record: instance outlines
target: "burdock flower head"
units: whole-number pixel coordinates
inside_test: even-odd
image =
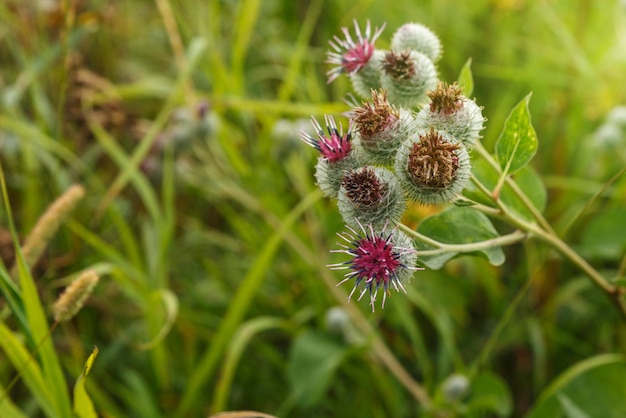
[[[403,144],[398,152],[395,168],[400,181],[410,199],[425,204],[441,204],[450,202],[459,195],[466,186],[469,180],[471,168],[469,155],[463,144],[446,132],[432,128],[427,131],[423,131]]]
[[[436,89],[427,93],[430,100],[430,105],[422,108],[416,117],[416,122],[419,127],[425,129],[432,127],[436,129],[444,130],[463,143],[466,147],[471,148],[480,135],[485,119],[482,114],[481,109],[474,101],[469,99],[463,95],[460,87],[454,83],[450,86],[444,82],[439,82]]]
[[[382,65],[383,71],[381,78],[381,84],[383,89],[387,90],[390,102],[397,105],[410,107],[421,105],[427,100],[426,92],[435,88],[437,83],[437,73],[434,63],[425,55],[412,49],[399,52],[391,51],[386,54],[384,61]]]
[[[349,296],[349,300],[358,288],[360,291],[358,301],[368,292],[370,296],[370,302],[373,312],[379,289],[383,291],[382,307],[384,308],[387,294],[390,294],[390,288],[407,293],[404,285],[412,276],[415,270],[422,270],[416,267],[417,255],[412,242],[405,234],[394,228],[391,232],[386,232],[386,225],[379,233],[370,225],[364,226],[358,221],[358,228],[347,227],[348,231],[338,235],[347,243],[338,245],[342,248],[333,251],[347,254],[351,256],[350,260],[329,266],[334,269],[346,269],[350,270],[338,285],[354,280],[354,286]]]
[[[332,40],[328,42],[336,52],[329,51],[327,54],[327,63],[334,64],[338,66],[327,72],[329,83],[335,80],[341,73],[353,74],[360,71],[369,61],[375,50],[374,43],[384,29],[385,24],[375,30],[372,35],[370,21],[368,19],[365,31],[365,36],[363,36],[355,19],[354,23],[356,35],[356,43],[352,38],[347,27],[342,28],[345,39],[334,36],[334,43]]]
[[[355,168],[357,164],[352,147],[352,126],[349,124],[348,131],[344,134],[341,124],[338,128],[333,116],[325,115],[325,123],[328,134],[327,135],[315,118],[311,117],[311,122],[317,136],[317,138],[304,131],[300,131],[300,136],[303,141],[320,152],[320,157],[316,166],[316,171],[315,176],[319,186],[325,196],[336,198],[345,171]]]
[[[400,220],[406,208],[404,195],[396,177],[393,173],[386,169],[378,167],[371,167],[365,166],[345,173],[338,194],[338,208],[346,224],[356,228],[359,222],[370,224],[375,228],[382,228],[387,222],[396,222]]]
[[[363,149],[363,155],[368,163],[380,165],[392,165],[398,148],[414,129],[413,113],[404,109],[399,110],[388,102],[385,91],[371,90],[372,101],[362,103],[362,105],[353,109],[351,120],[359,134],[355,145]]]
[[[391,46],[394,51],[401,51],[412,50],[425,54],[432,62],[437,62],[441,56],[442,50],[442,46],[438,37],[427,27],[419,23],[406,23],[397,30],[392,37]]]
[[[348,74],[351,79],[354,88],[357,93],[365,97],[369,95],[370,88],[380,88],[380,74],[381,70],[380,63],[385,54],[382,51],[376,50],[374,44],[384,29],[385,23],[380,28],[376,28],[372,34],[370,21],[366,24],[365,34],[363,35],[355,19],[354,24],[356,36],[356,42],[350,35],[348,28],[344,27],[342,29],[345,39],[334,36],[334,40],[328,41],[334,51],[328,51],[326,63],[333,64],[336,66],[327,72],[328,80],[329,84],[343,73]]]

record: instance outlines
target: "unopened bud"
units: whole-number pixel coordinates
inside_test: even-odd
[[[387,53],[383,66],[383,73],[381,79],[381,84],[383,89],[387,90],[389,101],[395,105],[409,107],[418,106],[426,102],[427,98],[426,93],[436,87],[437,81],[437,74],[436,69],[432,61],[425,55],[416,51],[410,51],[396,52],[392,51]]]
[[[440,82],[435,90],[429,92],[430,106],[424,106],[418,113],[416,117],[416,123],[419,128],[426,129],[434,128],[445,131],[455,138],[461,141],[466,147],[471,148],[480,137],[480,133],[483,128],[485,119],[482,114],[481,109],[475,102],[462,95],[461,88],[455,84],[450,85]]]
[[[378,167],[362,167],[345,174],[338,195],[338,208],[346,224],[356,228],[359,221],[364,224],[371,224],[375,229],[379,229],[388,223],[392,225],[401,219],[405,209],[405,199],[397,180],[393,173],[386,169]]]
[[[432,62],[437,62],[441,56],[442,50],[442,46],[440,41],[433,31],[421,24],[417,23],[407,23],[400,27],[394,34],[391,43],[392,50],[400,52],[410,50],[419,52],[427,56]]]

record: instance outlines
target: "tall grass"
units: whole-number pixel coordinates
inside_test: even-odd
[[[623,156],[593,136],[611,108],[626,102],[626,90],[618,88],[623,79],[626,11],[620,2],[605,0],[577,8],[564,1],[290,2],[252,0],[191,2],[161,0],[136,2],[74,1],[51,2],[50,8],[12,0],[0,4],[0,157],[7,192],[0,212],[3,262],[0,307],[0,416],[70,417],[77,395],[72,389],[95,345],[100,350],[80,380],[100,417],[202,417],[225,410],[255,410],[278,416],[429,416],[417,403],[423,394],[450,417],[463,412],[445,398],[446,379],[455,373],[475,376],[465,402],[496,416],[522,416],[545,394],[556,393],[581,372],[607,364],[621,370],[621,356],[594,358],[599,353],[624,353],[626,331],[613,307],[574,268],[536,242],[507,248],[507,262],[499,269],[478,258],[456,258],[442,270],[417,272],[405,297],[393,295],[384,311],[371,314],[366,304],[347,303],[345,289],[334,287],[340,278],[325,267],[337,260],[329,253],[343,224],[333,204],[317,194],[313,176],[314,155],[297,140],[297,132],[311,115],[340,114],[348,109],[342,99],[350,87],[345,79],[326,85],[324,59],[328,40],[354,19],[387,25],[389,33],[408,20],[427,24],[441,36],[445,49],[438,69],[443,80],[453,81],[471,56],[476,98],[488,119],[483,144],[491,149],[510,109],[532,90],[531,112],[540,143],[534,167],[548,186],[547,220],[610,278],[625,276],[620,222],[598,225],[604,214],[618,220],[624,213],[626,187],[622,176],[607,183],[625,164]],[[20,246],[50,202],[77,181],[84,185],[86,197],[52,238],[42,258],[34,266],[21,262]],[[98,273],[101,282],[76,317],[48,333],[53,302],[77,273],[88,268]],[[416,224],[437,209],[417,206],[410,211],[409,223]],[[613,377],[600,369],[597,382],[609,386]],[[560,375],[576,363],[592,358],[571,375]],[[4,389],[19,372],[17,383],[4,398]]]

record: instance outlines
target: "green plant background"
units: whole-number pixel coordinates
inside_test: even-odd
[[[19,240],[24,238],[48,205],[74,182],[83,184],[88,194],[51,242],[43,260],[31,269],[45,312],[76,272],[89,267],[103,275],[94,295],[75,319],[56,328],[51,337],[69,388],[78,377],[94,345],[100,349],[85,385],[101,417],[162,417],[205,416],[225,410],[255,410],[283,417],[408,417],[427,414],[374,353],[383,341],[402,367],[420,383],[449,416],[626,416],[624,374],[625,325],[608,301],[575,268],[534,242],[505,248],[506,263],[495,268],[482,258],[453,259],[442,270],[417,271],[406,296],[394,293],[383,310],[370,313],[367,303],[344,304],[350,286],[334,288],[341,276],[325,266],[342,260],[331,252],[343,225],[334,203],[321,198],[312,178],[316,154],[298,140],[297,131],[308,126],[309,115],[340,114],[348,109],[342,100],[351,87],[345,77],[328,86],[325,81],[327,40],[354,21],[388,25],[379,42],[385,48],[395,28],[408,21],[424,22],[440,36],[445,52],[438,66],[441,80],[454,81],[468,58],[473,59],[474,95],[488,120],[483,142],[491,150],[510,110],[532,90],[530,109],[540,145],[532,164],[548,188],[547,219],[581,253],[609,277],[624,271],[626,182],[621,177],[603,192],[602,186],[626,164],[624,128],[611,142],[597,134],[611,108],[626,104],[626,4],[622,1],[571,2],[562,0],[393,1],[152,1],[115,2],[92,0],[29,2],[6,0],[0,6],[0,159]],[[28,416],[48,416],[23,378],[6,398]],[[472,376],[469,392],[460,404],[446,405],[440,384],[454,372]],[[5,204],[0,213],[2,257],[8,270],[15,259]],[[26,338],[7,302],[1,298],[0,319],[20,340]],[[17,372],[7,353],[0,351],[0,384],[4,388]],[[327,320],[329,309],[341,305],[347,321],[339,330]],[[413,207],[406,219],[413,227],[437,208]],[[494,344],[488,356],[477,361],[487,341]],[[586,204],[598,192],[603,195],[591,205]]]

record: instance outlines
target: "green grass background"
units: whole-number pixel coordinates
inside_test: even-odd
[[[48,204],[74,183],[84,184],[88,195],[50,244],[43,260],[31,270],[44,306],[49,307],[76,272],[91,266],[103,276],[95,293],[78,316],[51,335],[69,384],[77,378],[94,344],[101,349],[86,385],[100,414],[106,417],[196,417],[227,410],[256,410],[285,417],[407,417],[419,414],[419,405],[374,354],[373,341],[384,342],[403,367],[436,399],[443,380],[452,373],[468,373],[498,324],[503,324],[492,351],[478,369],[493,373],[510,390],[512,406],[503,415],[523,416],[553,379],[570,366],[600,353],[624,352],[625,327],[608,302],[581,274],[554,254],[531,242],[506,249],[507,263],[495,269],[482,259],[464,258],[452,261],[442,271],[417,271],[406,296],[393,294],[385,309],[370,313],[367,303],[344,304],[349,287],[334,288],[341,275],[324,267],[341,259],[330,253],[343,226],[333,202],[322,199],[313,182],[315,152],[298,141],[297,132],[310,116],[347,111],[343,99],[351,87],[345,77],[328,86],[325,78],[327,41],[354,20],[388,25],[378,44],[387,48],[393,31],[408,20],[426,24],[440,36],[445,52],[438,66],[441,80],[454,81],[467,59],[471,57],[476,99],[488,120],[483,142],[490,150],[510,109],[532,90],[530,109],[540,145],[533,166],[549,187],[548,220],[560,231],[625,163],[623,132],[617,144],[600,141],[595,133],[610,110],[626,101],[626,3],[618,1],[512,0],[438,1],[197,1],[169,0],[115,2],[92,0],[29,2],[6,0],[0,4],[0,156],[19,237],[23,240]],[[623,270],[623,220],[602,230],[593,219],[624,219],[626,182],[617,180],[569,231],[565,238],[610,277]],[[29,416],[43,416],[26,385],[18,383],[9,398]],[[348,313],[347,326],[340,333],[328,326],[327,311],[338,304]],[[6,386],[16,371],[0,351],[0,383]],[[0,299],[1,319],[19,335],[15,317]],[[415,224],[435,209],[415,207],[408,222]],[[10,239],[1,242],[6,266],[13,262]],[[8,214],[0,212],[3,235],[8,234]],[[487,408],[482,416],[497,416],[497,410]],[[375,334],[364,334],[363,320]],[[518,295],[520,304],[506,312]]]

